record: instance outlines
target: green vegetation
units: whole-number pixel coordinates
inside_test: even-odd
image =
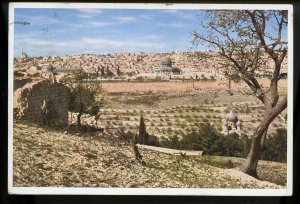
[[[143,116],[142,114],[140,118],[139,133],[135,139],[135,142],[141,144],[148,144],[148,140],[149,136],[147,132],[146,133],[146,128]]]
[[[203,151],[205,155],[225,156],[242,157],[246,157],[250,147],[250,139],[245,135],[240,136],[236,133],[225,135],[221,133],[215,128],[208,124],[203,124],[197,129],[193,128],[185,134],[181,134],[182,138],[179,138],[176,134],[168,138],[163,136],[159,144],[161,147],[165,147],[175,149],[194,150]],[[266,140],[265,144],[265,148],[263,149],[261,159],[273,161],[286,162],[287,154],[287,134],[286,129],[277,129],[276,133],[269,136]],[[170,128],[168,128],[168,132],[171,132]]]
[[[102,89],[100,82],[95,82],[91,83],[87,80],[90,80],[89,75],[84,70],[80,69],[72,74],[73,75],[68,75],[62,78],[61,82],[65,84],[70,88],[71,92],[71,99],[69,105],[69,110],[74,112],[78,112],[77,119],[77,125],[80,126],[81,124],[81,116],[85,113],[89,114],[92,116],[94,116],[96,121],[100,118],[100,109],[103,105],[104,100],[101,95]]]
[[[268,139],[267,137],[265,143],[265,147],[262,152],[261,157],[262,159],[267,160],[273,161],[286,162],[287,160],[287,130],[283,128],[279,128],[281,129],[277,129],[276,133],[271,135],[269,135]]]
[[[182,135],[182,139],[175,135],[168,138],[163,138],[160,142],[160,146],[165,147],[176,149],[195,150],[204,151],[204,154],[209,155],[228,156],[241,157],[245,157],[247,152],[249,148],[250,142],[247,136],[244,135],[240,136],[237,134],[230,134],[226,136],[220,133],[212,126],[208,124],[202,124],[198,129],[192,128],[186,135]]]

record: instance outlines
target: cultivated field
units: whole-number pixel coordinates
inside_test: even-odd
[[[193,87],[193,82],[174,83],[170,82],[150,83],[125,83],[103,83],[103,87],[106,92],[106,102],[104,107],[101,112],[101,116],[98,125],[101,127],[111,129],[122,127],[134,131],[138,131],[139,126],[140,116],[143,115],[148,133],[159,137],[182,136],[198,127],[203,123],[208,123],[212,124],[220,131],[222,131],[222,121],[231,110],[235,113],[243,123],[243,132],[251,137],[253,131],[261,121],[264,113],[264,106],[257,98],[252,95],[250,90],[244,87],[243,83],[233,83],[230,91],[226,88],[225,84],[218,86],[219,81],[214,82],[195,82]],[[273,121],[269,129],[269,133],[274,132],[278,128],[286,127],[285,119],[286,111],[285,111]],[[281,94],[286,94],[286,80],[281,82],[280,87]],[[89,116],[85,122],[90,123]],[[266,83],[266,80],[262,80],[261,83]],[[196,87],[206,87],[202,89]]]

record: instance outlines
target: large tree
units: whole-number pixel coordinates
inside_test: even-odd
[[[240,168],[240,170],[250,175],[257,177],[257,165],[260,155],[263,141],[270,124],[287,106],[287,95],[279,96],[278,89],[278,83],[281,78],[281,70],[288,50],[287,41],[287,18],[288,14],[287,10],[280,10],[276,11],[270,10],[211,10],[205,12],[205,18],[201,24],[203,30],[200,32],[195,31],[191,34],[195,37],[193,42],[196,46],[200,43],[210,47],[218,52],[221,60],[221,66],[230,72],[230,77],[236,80],[243,80],[250,88],[252,92],[265,106],[265,112],[261,122],[256,128],[252,137],[251,147],[245,162]],[[271,74],[269,78],[270,80],[268,87],[262,87],[258,79],[258,71],[262,71],[262,69],[269,69]]]

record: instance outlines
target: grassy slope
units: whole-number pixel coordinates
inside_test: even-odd
[[[143,149],[140,150],[147,165],[143,166],[134,159],[134,154],[132,148],[125,142],[113,135],[99,134],[66,134],[63,130],[59,131],[23,122],[18,122],[14,124],[14,159],[13,186],[56,186],[79,187],[188,187],[211,188],[283,188],[285,186],[279,186],[272,183],[259,181],[246,175],[237,173],[235,170],[223,169],[226,165],[228,158],[216,157],[178,157]],[[260,166],[260,175],[269,177],[279,184],[285,184],[286,164],[263,162]],[[233,163],[238,164],[242,160],[233,158]],[[272,172],[267,172],[270,168],[272,168]]]

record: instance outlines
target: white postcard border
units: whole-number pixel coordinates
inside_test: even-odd
[[[191,195],[193,196],[198,195],[237,196],[288,196],[292,195],[293,189],[293,6],[286,4],[166,4],[130,3],[9,3],[9,49],[8,47],[9,54],[8,65],[9,63],[8,78],[8,190],[9,194],[52,195]],[[13,62],[14,52],[14,8],[65,8],[74,9],[78,8],[121,9],[202,9],[227,9],[236,10],[245,8],[269,10],[279,10],[288,9],[288,45],[289,49],[288,54],[288,105],[287,110],[288,114],[287,135],[288,133],[287,166],[287,189],[220,189],[212,188],[208,189],[198,188],[90,188],[86,187],[82,188],[52,187],[13,187]]]

